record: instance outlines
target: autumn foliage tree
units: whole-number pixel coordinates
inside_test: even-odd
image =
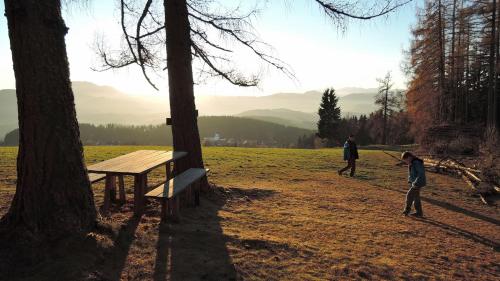
[[[409,116],[413,123],[412,128],[416,136],[423,136],[426,130],[434,126],[448,125],[455,126],[470,126],[494,129],[498,130],[500,123],[499,105],[498,101],[500,94],[498,86],[499,78],[499,30],[500,22],[498,18],[499,8],[496,0],[482,1],[460,0],[441,0],[439,1],[425,1],[424,7],[418,11],[418,22],[411,32],[413,36],[410,48],[407,53],[406,69],[409,79],[407,96]]]

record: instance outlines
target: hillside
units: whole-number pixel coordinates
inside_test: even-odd
[[[128,201],[123,205],[113,205],[111,214],[103,218],[99,228],[80,240],[61,241],[42,265],[32,266],[33,262],[18,263],[14,256],[0,251],[0,271],[7,280],[300,280],[497,280],[500,275],[500,206],[486,206],[474,197],[468,186],[460,179],[438,174],[428,174],[428,186],[421,190],[425,217],[421,219],[401,216],[405,193],[407,168],[395,165],[394,160],[380,151],[360,151],[362,164],[356,178],[341,177],[334,171],[343,165],[341,149],[302,150],[290,149],[203,148],[206,167],[212,169],[208,179],[214,186],[213,192],[202,194],[201,207],[181,209],[182,223],[160,223],[160,205],[152,199],[139,219],[133,217],[133,177],[124,177]],[[0,216],[6,213],[16,186],[16,148],[0,148]],[[86,163],[90,164],[141,149],[171,149],[167,147],[114,147],[85,147]],[[102,205],[104,185],[103,181],[92,186],[97,208]],[[153,172],[148,179],[152,185],[165,177],[163,167]],[[9,240],[2,240],[0,248],[8,246]],[[29,254],[38,250],[28,244]]]
[[[235,116],[245,117],[255,119],[281,124],[287,126],[291,126],[308,129],[316,129],[317,126],[318,116],[316,113],[309,113],[282,108],[280,109],[265,109],[251,110],[240,113]]]
[[[168,108],[167,103],[162,104],[157,98],[146,99],[127,95],[111,87],[105,86],[100,86],[86,82],[73,82],[73,90],[75,94],[75,102],[78,120],[82,123],[104,124],[111,123],[137,125],[142,125],[163,123],[168,113]],[[15,90],[0,90],[0,142],[6,133],[18,127],[17,110],[17,103],[15,94]]]
[[[132,96],[107,86],[101,86],[86,82],[74,81],[73,86],[77,115],[79,123],[107,124],[112,123],[130,125],[145,125],[162,123],[169,114],[168,98],[164,95],[160,94],[152,96]],[[312,128],[310,123],[315,123],[316,118],[306,116],[317,112],[322,94],[316,91],[312,91],[301,94],[293,93],[283,93],[259,97],[247,96],[209,96],[197,97],[197,106],[201,115],[210,116],[234,115],[247,116],[247,111],[264,110],[267,114],[261,115],[252,115],[258,119],[304,128]],[[376,109],[373,104],[374,89],[347,88],[338,90],[340,97],[339,101],[343,115],[369,113]],[[14,90],[0,90],[0,142],[6,133],[18,127],[16,98]],[[284,113],[283,109],[295,111],[294,115]],[[353,94],[349,91],[357,91],[361,94]],[[282,112],[286,117],[280,116]]]
[[[294,111],[298,111],[308,113],[317,112],[321,99],[322,93],[317,91],[312,91],[304,93],[283,93],[266,96],[257,97],[247,96],[216,96],[204,97],[199,107],[202,112],[209,111],[213,114],[218,115],[227,114],[232,115],[236,115],[249,110],[261,110],[278,109],[283,108]],[[341,107],[343,115],[351,115],[368,114],[376,110],[374,103],[374,98],[376,94],[376,89],[367,93],[358,94],[354,93],[339,97],[339,106]]]
[[[213,116],[207,117],[201,116],[198,120],[201,139],[209,137],[213,137],[215,133],[219,133],[223,139],[232,139],[232,145],[238,145],[255,146],[259,145],[271,147],[288,147],[296,145],[299,137],[312,134],[313,131],[300,128],[285,126],[278,124],[247,118],[226,116]],[[172,145],[172,140],[171,129],[165,125],[158,125],[154,126],[150,125],[137,126],[123,125],[102,125],[80,124],[80,136],[81,140],[84,145]],[[6,134],[5,145],[10,146],[14,146],[18,144],[18,129]]]

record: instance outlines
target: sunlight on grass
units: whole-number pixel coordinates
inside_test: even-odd
[[[205,163],[211,170],[209,181],[216,186],[214,193],[204,195],[201,207],[182,209],[183,223],[164,226],[159,225],[159,205],[155,202],[150,203],[145,216],[138,222],[131,220],[133,189],[132,177],[125,178],[128,203],[123,206],[115,206],[110,216],[103,218],[119,234],[117,238],[95,234],[98,255],[108,255],[104,263],[97,262],[91,266],[95,272],[102,272],[111,279],[128,278],[151,279],[157,275],[200,280],[207,276],[223,281],[234,274],[248,280],[269,280],[270,275],[275,279],[297,280],[354,279],[397,280],[425,280],[429,276],[443,280],[493,280],[500,272],[498,245],[500,229],[499,206],[486,207],[472,194],[460,179],[436,174],[428,174],[428,185],[422,191],[425,219],[420,221],[400,216],[407,187],[406,178],[407,168],[395,165],[395,161],[380,151],[361,149],[356,178],[337,176],[337,170],[345,165],[341,149],[326,149],[314,150],[207,147],[203,151]],[[0,151],[0,214],[5,214],[15,190],[15,176],[16,148],[2,147]],[[170,150],[170,147],[121,146],[95,147],[85,147],[85,160],[90,164],[142,149]],[[103,182],[93,185],[96,206],[102,205]],[[159,181],[165,176],[162,168],[150,173],[149,183]],[[172,251],[173,264],[166,263],[168,251]],[[118,269],[112,261],[118,258],[120,265]],[[198,271],[191,271],[195,264]]]

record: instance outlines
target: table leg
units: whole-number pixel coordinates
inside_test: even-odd
[[[166,164],[166,181],[168,182],[172,177],[172,171],[171,162],[170,162]]]
[[[195,184],[192,184],[188,187],[187,192],[187,206],[189,207],[193,207],[195,204],[193,196],[195,186],[193,185]]]
[[[171,213],[170,218],[172,222],[179,222],[180,220],[180,216],[179,207],[180,201],[179,201],[180,196],[177,196],[174,198],[169,199],[169,200],[168,204],[171,209]]]
[[[206,175],[201,179],[200,180],[200,190],[204,192],[205,193],[209,192],[210,191],[210,187],[208,183],[208,185],[203,184],[205,185],[201,185],[201,182],[202,180],[205,181],[207,177]]]
[[[161,221],[164,222],[166,221],[169,215],[168,200],[169,199],[163,198],[161,201]]]
[[[143,175],[142,186],[142,193],[144,205],[148,204],[148,200],[147,199],[144,195],[148,192],[149,192],[148,183],[147,174],[145,174]]]
[[[200,204],[200,194],[201,182],[199,181],[198,180],[196,184],[195,182],[195,206],[199,206]]]
[[[116,185],[116,176],[113,175],[107,176],[107,181],[109,177],[109,183],[110,197],[110,201],[114,203],[117,202],[117,192]]]
[[[135,175],[134,178],[134,215],[138,216],[138,215],[142,214],[143,206],[143,200],[144,194],[142,188],[143,190],[143,184],[144,180],[143,179],[144,175]]]
[[[114,176],[108,175],[106,175],[105,181],[104,200],[102,208],[102,213],[104,213],[104,214],[108,212],[110,206],[111,196],[112,182],[114,178]]]
[[[126,197],[124,183],[124,177],[123,175],[119,175],[118,177],[119,183],[119,199],[120,203],[124,204],[126,201]]]

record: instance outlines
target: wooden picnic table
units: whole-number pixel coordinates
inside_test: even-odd
[[[119,176],[120,198],[121,201],[125,201],[125,195],[123,181],[123,175],[134,176],[134,212],[136,215],[142,213],[144,202],[144,195],[147,191],[147,176],[149,172],[161,166],[166,165],[166,181],[170,180],[172,171],[170,164],[187,155],[187,152],[177,151],[139,150],[134,152],[91,165],[87,167],[88,173],[102,174],[106,174],[106,179],[103,212],[107,212],[110,204],[111,198],[116,196],[116,176]]]

